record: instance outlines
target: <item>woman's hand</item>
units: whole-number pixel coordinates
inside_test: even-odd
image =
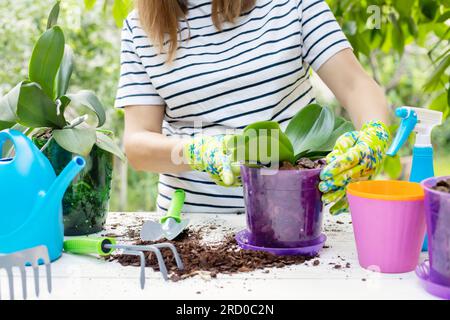
[[[383,161],[386,151],[389,138],[389,132],[386,126],[381,122],[369,122],[362,127],[361,131],[355,131],[347,133],[340,137],[337,141],[333,151],[327,157],[327,166],[322,170],[321,175],[322,182],[319,185],[319,189],[324,193],[323,198],[324,205],[335,203],[330,210],[330,214],[338,214],[348,210],[348,205],[346,195],[346,186],[351,182],[371,179],[379,170]]]
[[[241,182],[239,177],[240,173],[239,166],[234,163],[232,154],[227,151],[227,140],[233,136],[226,135],[208,136],[201,135],[194,138],[184,146],[184,155],[192,169],[203,172],[207,172],[210,176],[218,185],[225,186],[240,186]]]

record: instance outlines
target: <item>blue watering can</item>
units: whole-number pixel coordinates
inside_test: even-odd
[[[62,210],[62,198],[67,188],[75,177],[85,167],[85,160],[81,157],[75,157],[57,178],[52,166],[49,161],[27,136],[18,131],[8,129],[0,132],[0,151],[6,141],[11,141],[14,147],[15,153],[14,158],[0,159],[0,254],[7,254],[34,247],[44,245],[48,248],[50,259],[54,261],[60,257],[62,253],[64,237],[64,232]]]

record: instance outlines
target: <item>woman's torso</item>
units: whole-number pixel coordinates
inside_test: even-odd
[[[221,32],[216,29],[211,21],[211,1],[191,1],[186,21],[180,22],[181,40],[174,61],[170,64],[165,63],[167,56],[158,52],[139,25],[138,15],[134,12],[125,23],[132,36],[135,52],[150,78],[153,91],[165,102],[165,118],[163,124],[163,134],[170,136],[192,136],[201,131],[205,134],[221,134],[233,129],[242,129],[255,121],[274,120],[284,126],[298,110],[315,100],[309,78],[309,65],[304,60],[302,16],[299,8],[301,2],[290,0],[260,0],[252,10],[236,19],[235,24],[225,23]],[[242,189],[216,186],[205,173],[189,172],[181,174],[161,174],[159,186],[158,209],[165,211],[169,206],[171,195],[176,188],[183,188],[187,193],[185,212],[240,212],[244,210]],[[118,94],[127,95],[126,89]],[[124,87],[132,90],[133,86]]]

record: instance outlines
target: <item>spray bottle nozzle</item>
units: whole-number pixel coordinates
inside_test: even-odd
[[[399,150],[404,144],[413,130],[417,123],[418,119],[416,112],[409,107],[401,107],[396,109],[395,113],[397,117],[402,118],[402,120],[396,136],[387,153],[387,155],[391,156],[395,156]]]
[[[395,138],[387,153],[390,156],[395,156],[399,150],[407,140],[410,134],[414,131],[417,133],[416,142],[416,146],[431,146],[431,132],[434,127],[441,124],[443,116],[441,112],[421,108],[405,107],[401,107],[396,109],[395,113],[397,117],[402,118],[402,120],[399,129]]]
[[[401,107],[402,108],[397,108],[395,112],[395,115],[400,118],[406,118],[410,112],[407,108]]]

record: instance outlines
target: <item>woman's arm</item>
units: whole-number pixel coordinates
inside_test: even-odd
[[[341,104],[348,112],[355,126],[360,129],[365,122],[372,121],[381,121],[387,125],[390,120],[388,106],[384,92],[380,87],[364,70],[350,49],[345,49],[335,55],[322,65],[318,71],[320,77],[331,90]]]
[[[167,137],[161,133],[164,114],[164,107],[160,106],[130,106],[125,108],[125,126],[124,143],[127,156],[130,163],[134,169],[141,171],[148,171],[158,173],[173,173],[193,170],[188,165],[181,162],[184,142],[182,139]]]

